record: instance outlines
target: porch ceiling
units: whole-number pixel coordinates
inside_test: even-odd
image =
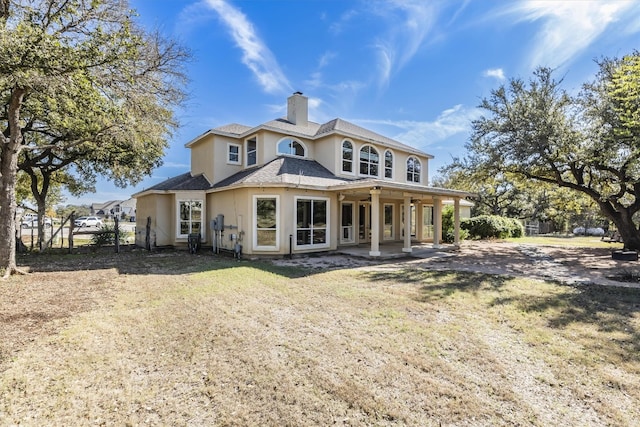
[[[335,186],[330,189],[350,200],[359,199],[357,200],[369,199],[371,190],[375,189],[380,190],[380,199],[389,200],[403,200],[408,197],[415,201],[432,202],[434,198],[438,197],[442,200],[464,199],[475,196],[472,193],[435,187],[429,187],[416,185],[387,182],[370,182],[366,183],[358,183],[361,185],[352,185]]]

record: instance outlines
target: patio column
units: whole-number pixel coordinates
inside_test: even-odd
[[[370,189],[371,201],[371,248],[369,254],[370,256],[375,257],[382,255],[379,250],[380,230],[380,202],[379,197],[382,191],[378,188]]]
[[[454,246],[458,248],[460,247],[460,199],[455,197],[454,202]]]
[[[411,197],[404,196],[404,201],[404,246],[402,252],[408,253],[412,253],[411,238],[411,216],[410,218],[411,210]]]
[[[440,243],[441,239],[442,225],[442,208],[441,201],[439,197],[433,197],[434,211],[434,216],[433,220],[434,224],[433,241],[433,248],[439,248],[441,247]]]

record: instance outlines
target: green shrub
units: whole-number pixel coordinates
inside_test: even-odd
[[[91,241],[92,244],[99,247],[105,245],[111,245],[115,244],[115,226],[106,224],[101,227],[99,231],[92,236]],[[119,228],[119,239],[120,243],[125,243],[126,240],[129,233]]]
[[[516,219],[492,215],[482,215],[462,221],[461,228],[468,231],[471,238],[478,239],[498,238],[502,239],[512,237],[518,238],[524,236],[524,228],[520,222]]]
[[[454,208],[451,206],[444,206],[442,213],[442,241],[445,243],[452,243],[455,241],[454,216]],[[460,231],[460,240],[464,240],[469,238],[469,234],[468,231],[461,228]]]

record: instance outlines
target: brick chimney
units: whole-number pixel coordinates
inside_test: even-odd
[[[303,96],[302,92],[296,92],[288,98],[287,109],[287,120],[295,125],[304,126],[308,125],[308,97]]]

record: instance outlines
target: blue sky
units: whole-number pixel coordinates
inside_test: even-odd
[[[139,185],[121,190],[102,178],[95,194],[88,194],[77,200],[69,198],[66,203],[87,203],[129,198],[131,194],[189,170],[189,153],[184,144],[208,129],[230,123],[254,126],[286,114],[286,98],[295,91],[302,91],[310,100],[310,119],[320,123],[339,117],[416,147],[436,157],[430,164],[430,176],[454,157],[463,155],[471,120],[483,114],[477,109],[480,99],[513,76],[528,79],[534,68],[541,65],[556,68],[558,77],[564,76],[566,90],[578,92],[581,84],[592,79],[597,69],[594,58],[618,57],[640,48],[640,1],[594,1],[377,0],[129,0],[139,14],[139,21],[147,28],[158,28],[166,35],[178,40],[193,52],[193,60],[188,66],[190,99],[177,113],[182,127],[175,133],[161,167]]]

